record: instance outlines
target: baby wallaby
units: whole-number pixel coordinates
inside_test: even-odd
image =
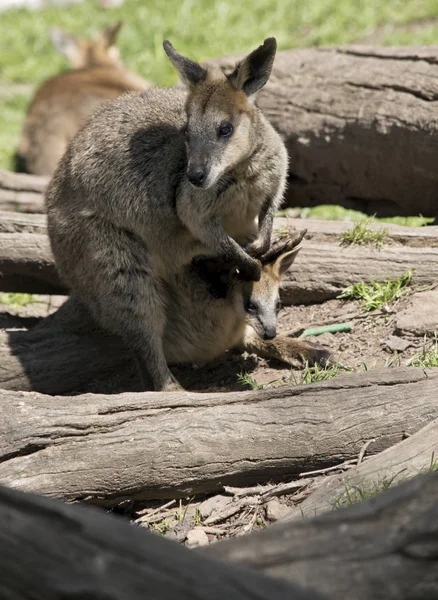
[[[232,348],[253,352],[265,358],[272,358],[295,366],[303,360],[325,364],[330,356],[329,350],[319,345],[282,335],[276,336],[277,318],[281,306],[279,292],[282,275],[291,267],[300,249],[305,230],[298,237],[277,240],[261,258],[262,268],[260,281],[256,282],[244,282],[238,278],[235,267],[223,257],[196,257],[191,265],[184,270],[168,284],[167,318],[164,336],[164,347],[166,358],[169,364],[212,360]]]
[[[150,85],[140,77],[124,68],[115,40],[123,23],[120,22],[100,32],[91,40],[80,39],[59,29],[54,29],[50,31],[51,40],[56,48],[71,64],[72,70],[57,75],[46,81],[36,92],[28,109],[15,159],[16,170],[41,175],[52,175],[70,140],[93,111],[105,101],[116,97],[125,92],[142,90]]]
[[[203,67],[177,53],[168,41],[163,44],[189,90],[152,88],[142,93],[123,96],[99,109],[71,142],[50,183],[46,194],[49,234],[59,274],[102,326],[119,335],[134,352],[141,373],[151,375],[155,390],[181,389],[168,367],[163,347],[163,337],[166,325],[167,284],[198,255],[221,255],[238,267],[240,279],[257,281],[260,277],[261,264],[247,253],[260,255],[269,248],[274,214],[282,198],[287,173],[287,152],[281,139],[253,102],[256,93],[268,81],[276,50],[276,39],[271,38],[241,61],[230,75]]]

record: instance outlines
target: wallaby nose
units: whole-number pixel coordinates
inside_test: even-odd
[[[191,184],[198,187],[202,185],[206,177],[206,171],[205,167],[201,166],[195,166],[197,167],[192,167],[188,169],[187,174],[189,180]]]
[[[264,332],[263,339],[268,340],[274,339],[276,336],[276,327],[269,327],[264,330]]]

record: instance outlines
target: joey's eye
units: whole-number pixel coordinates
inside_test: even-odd
[[[182,133],[186,136],[188,136],[188,126],[186,125],[181,129],[181,133]]]
[[[277,300],[276,307],[276,311],[279,312],[281,310],[282,306],[281,301],[279,300]]]
[[[255,313],[257,310],[257,305],[253,302],[249,300],[250,301],[247,301],[245,308],[246,312],[250,313]]]
[[[218,132],[219,137],[223,137],[226,138],[231,136],[233,132],[233,128],[232,124],[227,122],[223,122],[219,127]]]

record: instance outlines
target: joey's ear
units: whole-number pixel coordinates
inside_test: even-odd
[[[116,45],[116,41],[121,28],[123,24],[123,21],[119,21],[113,25],[108,27],[101,31],[98,35],[102,40],[108,48]]]
[[[270,76],[276,52],[277,46],[276,39],[272,37],[266,39],[262,45],[248,55],[243,61],[239,63],[231,74],[227,75],[227,79],[235,89],[243,91],[247,97],[251,97],[266,84]]]
[[[207,71],[197,63],[183,56],[177,52],[169,41],[165,40],[163,44],[164,49],[171,62],[178,72],[183,82],[189,86],[193,86],[200,82],[205,80],[207,76]]]
[[[73,64],[75,63],[80,51],[80,40],[73,35],[58,28],[53,28],[49,30],[49,36],[53,45],[61,55],[62,55]]]
[[[283,275],[290,267],[293,263],[298,253],[302,246],[301,242],[291,250],[284,253],[279,256],[273,265],[273,269],[277,276],[281,278]]]

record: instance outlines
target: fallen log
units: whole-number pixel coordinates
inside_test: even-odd
[[[0,483],[25,491],[31,491],[66,500],[80,499],[113,506],[124,499],[173,498],[178,495],[218,491],[225,485],[248,485],[282,479],[303,471],[324,467],[357,457],[366,439],[376,438],[371,451],[377,453],[400,441],[408,433],[414,433],[438,416],[438,369],[397,368],[340,376],[333,380],[313,384],[256,391],[223,393],[127,393],[116,395],[88,394],[69,397],[47,396],[36,393],[0,390]],[[79,370],[88,360],[86,355],[73,367]]]
[[[317,591],[329,599],[380,600],[424,600],[438,597],[438,529],[437,525],[438,503],[438,471],[420,476],[394,487],[367,501],[348,508],[334,511],[315,518],[277,524],[257,533],[216,543],[195,551],[202,555],[250,567],[259,572],[298,583],[307,589]]]
[[[438,184],[438,174],[436,170],[437,135],[435,102],[438,98],[438,47],[388,47],[350,46],[350,47],[289,50],[278,53],[270,80],[258,97],[258,105],[283,138],[287,146],[290,158],[287,203],[292,206],[312,206],[320,204],[338,204],[380,216],[411,215],[437,216],[436,192]],[[226,71],[231,69],[239,57],[224,57],[207,62],[218,64]]]
[[[231,600],[259,600],[264,597],[275,600],[324,600],[319,594],[308,592],[293,584],[267,577],[247,569],[226,564],[199,555],[175,543],[136,527],[130,526],[120,518],[89,507],[69,505],[1,487],[0,492],[0,545],[5,549],[0,556],[0,598],[11,600],[48,600],[53,599],[128,600],[221,600],[225,597]]]
[[[49,177],[14,173],[0,170],[0,210],[9,211],[19,211],[27,213],[44,213],[43,193],[49,181]]]
[[[0,554],[0,596],[12,600],[27,600],[31,589],[33,599],[86,597],[91,600],[152,598],[157,600],[184,599],[229,598],[233,600],[255,599],[337,600],[342,597],[360,600],[424,600],[438,596],[437,541],[436,515],[438,511],[438,473],[430,473],[416,478],[362,504],[313,519],[270,527],[263,531],[204,547],[194,551],[124,522],[119,518],[90,507],[67,504],[5,488],[0,488],[0,542],[8,551]]]
[[[312,517],[358,500],[364,496],[370,496],[390,485],[397,484],[418,474],[438,467],[438,419],[434,421],[413,435],[380,453],[371,457],[356,467],[341,475],[334,475],[327,477],[323,483],[297,507],[284,517],[283,521],[299,520],[305,517]]]
[[[296,304],[322,302],[336,297],[347,286],[360,281],[395,279],[411,268],[415,269],[413,282],[420,285],[432,285],[438,280],[438,227],[413,228],[387,225],[388,235],[381,250],[368,246],[341,246],[341,233],[352,226],[346,223],[309,221],[278,218],[275,222],[275,231],[281,232],[308,227],[310,241],[306,241],[292,270],[283,277],[281,290],[282,300],[285,304]],[[65,294],[66,290],[60,281],[54,267],[49,241],[46,234],[44,215],[18,215],[14,218],[4,213],[0,214],[0,291],[54,294]]]

